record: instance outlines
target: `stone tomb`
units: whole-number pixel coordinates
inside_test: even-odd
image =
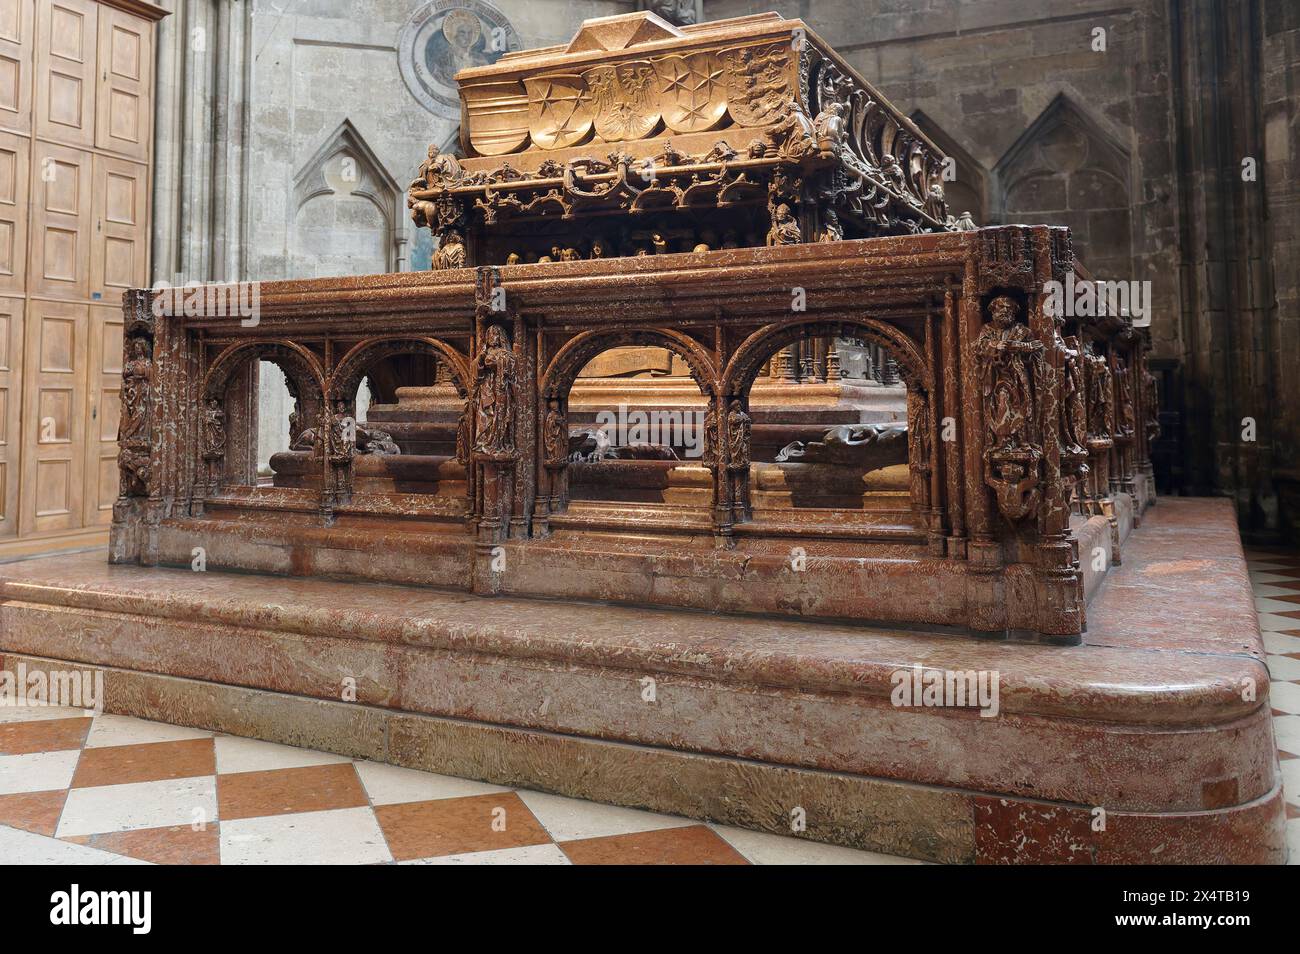
[[[1071,318],[1049,310],[1049,283],[1087,277],[1063,228],[960,228],[943,207],[940,152],[801,22],[768,15],[679,28],[644,13],[587,22],[567,47],[505,55],[494,66],[463,71],[464,157],[430,156],[409,189],[413,216],[440,240],[433,272],[264,283],[256,322],[144,290],[126,295],[120,478],[108,567],[88,555],[5,568],[0,632],[5,664],[104,667],[112,709],[472,776],[780,831],[802,810],[809,837],[938,860],[1146,860],[1268,861],[1280,857],[1281,801],[1253,603],[1228,508],[1208,502],[1153,503],[1148,449],[1157,421],[1143,334],[1121,315]],[[603,442],[590,428],[601,403],[683,406],[680,381],[653,398],[611,376],[575,400],[575,385],[594,359],[629,348],[662,350],[693,388],[698,415],[671,436]],[[787,398],[765,417],[755,389],[823,376],[845,340],[886,353],[901,382],[899,421],[869,422],[841,400]],[[272,456],[273,478],[258,477],[258,365],[269,360],[284,372],[293,400],[291,446]],[[375,403],[359,425],[357,395],[364,380]]]

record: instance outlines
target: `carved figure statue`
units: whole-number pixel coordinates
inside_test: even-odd
[[[839,154],[844,144],[846,133],[845,105],[840,102],[832,102],[816,116],[813,125],[819,150],[824,157],[833,157]]]
[[[548,410],[543,427],[543,452],[546,465],[554,467],[563,465],[569,456],[569,435],[565,415],[557,408],[553,407]]]
[[[1135,417],[1136,411],[1130,378],[1124,359],[1117,354],[1114,358],[1114,369],[1117,397],[1116,405],[1118,421],[1117,434],[1124,437],[1131,437],[1135,430]]]
[[[476,451],[493,456],[508,455],[514,452],[514,416],[517,382],[517,359],[501,326],[491,324],[485,334],[485,343],[476,360],[475,395],[476,417]]]
[[[714,405],[711,401],[705,415],[703,424],[704,430],[704,445],[702,457],[702,461],[706,467],[714,467],[719,461],[719,427],[717,411]]]
[[[772,225],[767,237],[767,246],[798,244],[802,242],[802,232],[788,204],[780,202],[772,211]]]
[[[729,466],[734,469],[748,467],[750,463],[750,456],[752,421],[750,417],[743,409],[741,402],[737,399],[731,402],[727,419],[729,450]]]
[[[203,415],[202,452],[204,459],[211,460],[223,457],[226,449],[226,433],[223,408],[220,400],[214,396],[209,396],[205,403]]]
[[[118,439],[120,443],[127,443],[133,438],[145,437],[148,403],[148,396],[151,362],[149,342],[143,337],[132,337],[129,350],[130,356],[123,370],[122,401],[122,411]]]
[[[434,253],[431,265],[432,270],[442,270],[464,267],[466,252],[463,238],[457,230],[449,230],[443,238],[438,250]]]
[[[1011,449],[1037,443],[1033,422],[1035,374],[1044,350],[1042,343],[1032,338],[1029,329],[1017,320],[1020,306],[1009,296],[999,296],[990,303],[991,320],[983,329],[977,342],[976,351],[981,360],[981,388],[990,446],[994,449]]]
[[[1062,453],[1070,458],[1086,457],[1086,386],[1079,343],[1077,337],[1064,338],[1063,347],[1064,357],[1061,384],[1061,433]]]
[[[993,299],[989,306],[991,320],[982,330],[975,347],[980,365],[982,404],[986,430],[985,483],[994,490],[1000,512],[1011,522],[1023,520],[1037,509],[1042,497],[1041,472],[1042,449],[1036,419],[1035,390],[1042,378],[1044,347],[1018,319],[1019,306],[1010,296],[1002,295]]]
[[[1153,442],[1160,436],[1161,430],[1159,422],[1159,392],[1157,380],[1151,372],[1144,370],[1143,378],[1144,396],[1145,422],[1148,443]]]

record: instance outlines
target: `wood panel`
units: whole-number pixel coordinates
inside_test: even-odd
[[[84,526],[106,526],[111,522],[113,505],[118,494],[117,439],[121,405],[123,326],[123,316],[120,308],[92,304],[89,311],[87,368],[90,376],[85,417],[87,422],[85,488],[83,507]]]
[[[99,7],[90,0],[37,0],[37,25],[35,43],[35,135],[58,142],[89,147],[95,145],[98,32],[97,28]]]
[[[88,152],[36,141],[33,146],[31,183],[28,294],[85,300],[88,296],[92,217],[91,189],[93,158]]]
[[[30,142],[27,138],[0,131],[0,294],[11,293],[21,294],[25,289],[29,200]]]
[[[20,489],[20,532],[24,534],[63,531],[83,526],[83,477],[86,463],[87,341],[88,306],[80,303],[30,300],[27,308],[24,386],[22,483]]]
[[[152,26],[149,21],[117,9],[102,7],[99,12],[98,62],[99,74],[96,98],[96,128],[95,143],[98,148],[116,151],[142,161],[148,159],[152,118]]]
[[[34,8],[32,0],[0,0],[0,129],[19,132],[29,132],[31,128],[31,98],[32,92]]]
[[[147,285],[148,236],[148,166],[96,154],[93,164],[92,216],[94,224],[90,245],[89,291],[91,299],[120,304],[122,295],[129,288]]]
[[[0,539],[15,537],[18,532],[18,508],[22,437],[20,431],[22,402],[23,322],[25,303],[22,298],[0,298]]]

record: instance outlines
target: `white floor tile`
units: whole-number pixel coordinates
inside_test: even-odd
[[[771,865],[917,865],[925,862],[914,859],[824,844],[800,838],[784,836],[720,825],[709,826],[754,864]]]
[[[363,864],[389,862],[392,858],[376,818],[369,807],[354,808],[244,819],[222,822],[220,832],[222,864]]]
[[[1300,715],[1300,684],[1282,681],[1272,681],[1269,687],[1269,707],[1294,715]]]
[[[1295,755],[1300,755],[1300,716],[1292,715],[1288,715],[1273,718],[1276,744],[1279,748]]]
[[[48,706],[24,706],[20,707],[4,705],[0,705],[0,724],[30,721],[42,721],[73,718],[83,718],[95,715],[93,710],[86,710],[66,707]]]
[[[1289,820],[1286,824],[1286,840],[1289,850],[1288,865],[1300,865],[1300,818]]]
[[[69,793],[57,832],[58,837],[191,824],[200,821],[212,822],[217,816],[215,775],[198,777],[73,789]]]
[[[47,791],[65,789],[70,785],[80,754],[79,750],[60,751],[0,756],[0,795],[27,792]]]
[[[436,857],[399,862],[398,865],[567,865],[572,863],[557,845],[548,844]]]
[[[1295,681],[1300,680],[1300,660],[1289,656],[1281,655],[1266,655],[1266,662],[1272,679],[1276,681]]]
[[[1300,610],[1300,604],[1298,604],[1267,596],[1263,596],[1256,592],[1255,605],[1258,613],[1279,614]],[[1300,622],[1300,620],[1293,620],[1293,622]]]
[[[695,820],[524,790],[517,790],[518,795],[556,841],[566,841],[672,828],[698,824]]]
[[[1278,599],[1288,596],[1299,596],[1300,592],[1272,582],[1268,582],[1252,579],[1252,591],[1257,600],[1261,598]],[[1290,604],[1294,606],[1298,604]]]
[[[1285,759],[1280,762],[1284,801],[1300,807],[1300,759]]]
[[[187,740],[213,737],[214,733],[209,731],[143,720],[121,715],[104,714],[97,717],[92,725],[85,744],[89,748]]]
[[[349,758],[330,753],[232,736],[219,736],[214,739],[217,774],[223,774],[293,768],[348,762]]]
[[[354,767],[373,804],[378,805],[470,796],[508,791],[507,788],[455,777],[423,772],[371,761],[357,760]]]
[[[61,841],[57,839],[0,825],[0,856],[7,865],[145,865],[149,862],[88,847]]]
[[[1300,653],[1300,637],[1291,636],[1278,632],[1269,632],[1265,631],[1263,637],[1266,652],[1273,654],[1292,653]]]
[[[1286,617],[1273,613],[1264,612],[1259,614],[1259,628],[1264,631],[1281,632],[1300,629],[1300,619]]]

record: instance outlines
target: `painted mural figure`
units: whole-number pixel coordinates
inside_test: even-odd
[[[490,455],[512,454],[514,450],[513,420],[517,381],[517,359],[510,347],[504,331],[499,325],[490,325],[486,332],[486,344],[476,360],[476,410],[477,434],[476,451]]]

